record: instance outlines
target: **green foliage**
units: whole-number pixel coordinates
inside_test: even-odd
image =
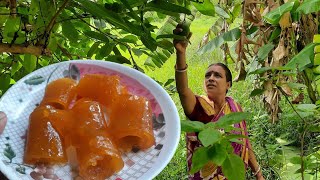
[[[240,36],[241,34],[239,28],[235,28],[222,34],[216,37],[209,42],[205,46],[201,47],[198,51],[199,54],[203,54],[207,52],[211,52],[215,49],[219,47],[227,41],[233,41],[237,40]]]
[[[296,0],[292,0],[274,9],[264,16],[264,19],[269,23],[273,25],[274,25],[278,24],[283,14],[292,10],[295,5],[295,4],[300,3]]]
[[[319,12],[320,10],[320,0],[307,0],[303,1],[301,5],[298,7],[296,11],[301,12],[305,14],[311,14],[309,13]]]
[[[197,10],[201,13],[208,16],[215,16],[215,7],[210,0],[205,0],[201,3],[196,2],[192,2],[192,3]]]
[[[244,164],[242,160],[239,156],[233,154],[233,150],[231,146],[230,147],[230,142],[235,142],[236,138],[244,137],[242,136],[236,136],[233,134],[221,134],[220,129],[225,129],[227,133],[228,127],[240,122],[245,119],[249,118],[250,114],[251,113],[237,112],[228,114],[222,117],[215,123],[208,123],[208,125],[205,125],[199,122],[195,122],[181,121],[182,131],[189,131],[195,130],[195,132],[199,132],[198,137],[203,146],[197,149],[196,150],[192,158],[192,167],[190,173],[192,174],[198,171],[205,166],[208,162],[212,162],[216,164],[222,165],[222,169],[226,177],[231,180],[244,179],[245,175],[245,171]]]
[[[238,155],[232,154],[228,154],[225,160],[222,165],[222,169],[223,173],[228,179],[233,180],[245,180],[245,177],[244,164],[242,160]]]
[[[318,44],[310,43],[301,51],[288,62],[285,66],[286,67],[294,69],[297,68],[301,71],[305,69],[307,67],[313,63],[314,55],[314,47]]]

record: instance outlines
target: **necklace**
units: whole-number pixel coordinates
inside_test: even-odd
[[[219,116],[221,112],[222,112],[225,107],[227,103],[226,101],[223,106],[221,108],[219,112],[216,116]]]

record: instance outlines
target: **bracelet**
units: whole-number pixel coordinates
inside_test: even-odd
[[[187,66],[183,69],[177,69],[177,66],[175,64],[175,71],[178,72],[186,72],[187,68],[188,68],[188,64],[185,65]]]
[[[258,169],[254,174],[255,177],[260,171],[261,169],[259,164]]]

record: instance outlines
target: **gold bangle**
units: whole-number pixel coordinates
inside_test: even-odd
[[[185,65],[187,66],[183,69],[177,69],[177,66],[175,64],[175,71],[178,72],[186,72],[188,67],[188,64]]]

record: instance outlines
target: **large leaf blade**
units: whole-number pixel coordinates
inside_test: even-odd
[[[227,156],[226,145],[223,143],[217,143],[213,145],[213,146],[209,148],[208,153],[209,151],[209,156],[210,160],[212,160],[216,165],[221,166],[226,158]]]
[[[228,180],[245,180],[245,168],[244,163],[240,157],[238,155],[234,154],[229,154],[225,160],[222,165],[222,170],[223,174],[227,177]]]
[[[310,43],[289,61],[285,66],[285,67],[295,69],[296,67],[300,71],[304,70],[309,65],[312,63],[313,63],[314,57],[314,47],[318,44],[312,43]]]
[[[91,1],[85,0],[75,0],[80,3],[84,9],[93,15],[99,18],[104,19],[113,25],[126,31],[137,35],[141,35],[141,33],[142,29],[139,28],[134,25],[130,22],[126,20],[118,14],[105,8],[100,4]]]
[[[207,52],[211,52],[215,49],[219,47],[223,44],[228,41],[234,41],[238,39],[240,37],[241,33],[239,29],[240,28],[235,28],[222,34],[216,37],[210,41],[205,45],[198,50],[198,51],[199,54],[203,54]]]
[[[193,121],[186,120],[182,121],[181,122],[181,130],[185,132],[200,132],[202,129],[203,131],[203,129],[205,125],[201,122],[197,121]]]
[[[221,117],[216,123],[216,126],[220,128],[224,128],[228,126],[233,125],[233,124],[241,122],[241,121],[249,118],[250,117],[250,113],[246,112],[233,112],[235,113],[231,113]]]
[[[200,132],[198,136],[200,140],[204,147],[208,147],[208,146],[212,145],[217,142],[220,141],[220,140],[222,136],[220,132],[218,130],[209,128],[207,129],[206,129]]]
[[[296,11],[299,12],[301,12],[305,14],[311,14],[309,13],[319,12],[320,10],[320,0],[306,0],[304,1],[303,1],[301,5],[298,7]]]
[[[197,2],[192,2],[193,6],[201,13],[208,16],[215,16],[215,7],[210,0],[205,0],[201,3]]]
[[[273,25],[274,25],[278,24],[283,14],[285,14],[287,12],[291,11],[294,6],[296,2],[297,1],[290,1],[276,8],[265,15],[264,18],[267,22]]]
[[[196,149],[192,157],[192,166],[190,172],[190,174],[193,174],[197,172],[206,164],[210,161],[210,159],[208,153],[208,148],[204,147],[200,147]]]

